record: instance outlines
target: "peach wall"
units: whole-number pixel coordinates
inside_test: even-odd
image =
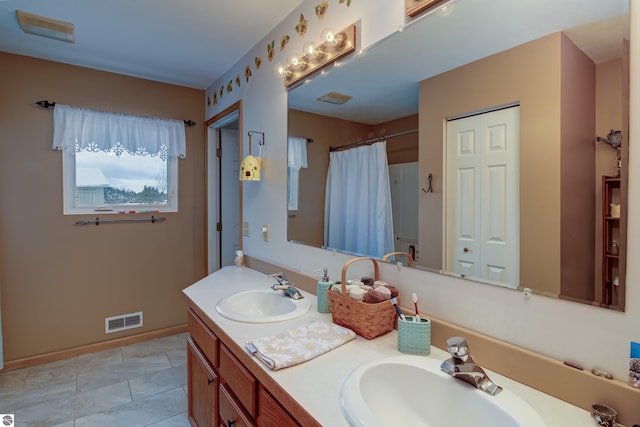
[[[0,108],[0,275],[5,362],[13,360],[160,329],[186,323],[186,310],[180,291],[204,276],[204,91],[192,89],[0,52],[0,86],[3,99]],[[33,103],[43,99],[86,108],[166,118],[194,120],[198,125],[186,129],[187,158],[179,161],[179,213],[161,214],[168,219],[164,223],[118,224],[94,226],[74,226],[75,221],[96,216],[62,215],[62,152],[52,150],[53,111],[40,108]],[[106,335],[104,331],[104,317],[137,312],[144,312],[144,327]]]
[[[561,194],[561,296],[589,302],[594,300],[593,284],[595,269],[589,268],[595,253],[595,228],[596,218],[593,207],[596,203],[595,192],[592,192],[595,166],[595,153],[593,142],[595,127],[596,103],[595,105],[596,77],[595,64],[563,34],[560,39],[561,45],[561,98]]]
[[[443,128],[446,118],[519,101],[521,118],[520,163],[520,238],[521,242],[520,267],[521,286],[534,288],[546,294],[557,295],[560,289],[560,99],[558,89],[560,85],[560,34],[556,33],[423,81],[420,85],[420,154],[420,178],[423,182],[429,173],[433,173],[434,193],[420,199],[420,242],[422,266],[438,269],[443,265],[441,244],[442,239],[443,167]]]
[[[394,164],[416,162],[418,161],[418,145],[419,147],[418,132],[399,136],[388,140],[387,145],[388,164]],[[373,137],[390,135],[416,129],[418,129],[418,114],[413,115],[378,124],[373,127]]]

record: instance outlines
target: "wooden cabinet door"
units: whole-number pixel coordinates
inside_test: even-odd
[[[261,387],[260,386],[259,403],[259,423],[260,427],[299,427],[299,425],[293,418],[275,399],[268,391]]]
[[[191,424],[200,427],[212,427],[216,425],[217,416],[218,386],[219,381],[217,376],[200,350],[194,343],[190,337],[187,341],[188,384],[188,416]]]

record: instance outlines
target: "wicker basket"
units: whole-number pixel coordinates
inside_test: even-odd
[[[379,268],[376,260],[366,257],[358,257],[350,260],[343,265],[341,278],[342,290],[342,294],[329,290],[327,291],[331,312],[333,322],[337,324],[348,328],[367,339],[373,339],[394,329],[396,317],[396,312],[394,306],[390,300],[372,304],[354,300],[347,295],[346,286],[346,273],[349,266],[357,261],[366,260],[370,260],[374,266],[374,280],[378,280],[379,276]]]

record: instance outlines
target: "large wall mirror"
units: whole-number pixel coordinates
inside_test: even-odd
[[[629,0],[549,0],[530,2],[501,1],[449,1],[408,22],[405,28],[288,94],[289,170],[288,241],[381,258],[386,253],[401,252],[387,260],[407,264],[409,254],[415,267],[483,282],[624,311],[629,69]],[[346,171],[358,170],[355,189],[349,190],[344,178],[333,175],[339,156],[354,149],[378,153],[381,146],[386,167],[370,166],[366,173],[348,165]],[[353,243],[355,227],[377,232],[379,244],[373,250]],[[369,217],[335,227],[332,217],[340,212],[370,212]],[[382,220],[382,201],[390,203],[391,243]],[[346,196],[340,204],[333,201],[335,195],[326,193],[332,180]],[[389,190],[371,190],[368,183],[385,178]],[[362,193],[375,194],[373,202],[360,197]]]

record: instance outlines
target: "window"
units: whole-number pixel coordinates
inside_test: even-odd
[[[174,212],[178,211],[178,157],[184,157],[185,148],[184,124],[180,121],[172,121],[110,113],[105,113],[57,105],[54,114],[54,148],[63,150],[63,189],[65,214],[84,214],[97,212],[143,212],[147,211]]]

